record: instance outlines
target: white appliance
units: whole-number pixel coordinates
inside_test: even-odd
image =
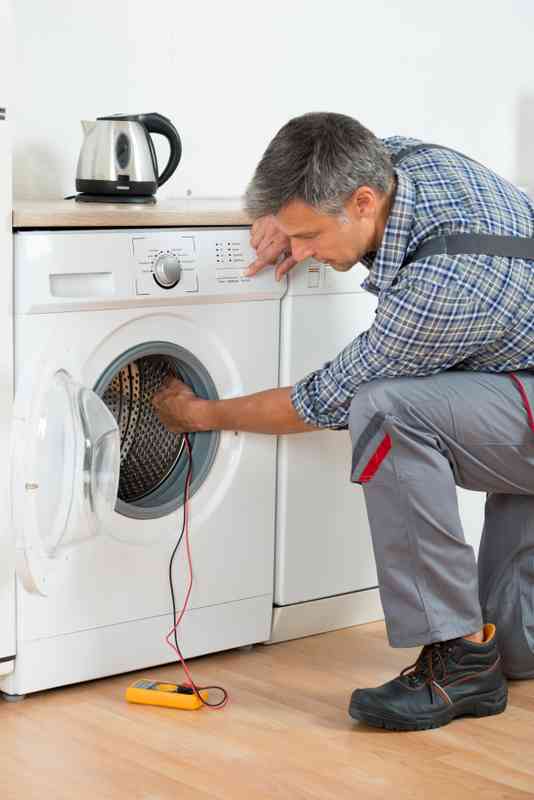
[[[350,482],[351,445],[348,431],[323,431],[280,437],[278,455],[274,613],[270,643],[377,620],[383,617],[369,527],[362,487]],[[372,325],[377,298],[361,289],[361,284],[369,272],[360,264],[345,273],[338,273],[327,265],[309,260],[290,271],[288,291],[282,302],[280,385],[291,385],[331,359],[356,336]],[[467,540],[478,550],[484,515],[484,494],[459,489],[460,512]]]
[[[278,379],[280,297],[286,288],[269,272],[250,280],[242,276],[242,267],[252,260],[248,229],[191,229],[148,230],[22,231],[14,236],[16,421],[18,433],[14,443],[12,496],[17,558],[17,637],[15,670],[0,681],[0,690],[11,696],[173,661],[175,656],[164,640],[172,621],[168,563],[181,529],[183,494],[187,464],[184,450],[174,452],[166,437],[150,462],[157,431],[137,412],[137,398],[147,389],[150,371],[171,365],[207,397],[243,395],[275,386]],[[185,658],[266,640],[270,634],[273,594],[275,460],[275,437],[231,432],[193,434],[193,478],[190,510],[192,555],[195,579],[188,609],[177,635]],[[88,456],[88,442],[111,421],[114,430],[105,432],[110,443],[119,421],[121,445],[119,495],[114,512],[105,520],[106,495],[113,483],[113,460],[95,445]],[[175,561],[174,582],[178,612],[185,596],[188,575],[184,540]],[[142,452],[134,447],[145,434]]]
[[[363,493],[360,486],[350,483],[350,437],[347,430],[337,431],[327,430],[280,437],[278,450],[275,578],[273,624],[270,641],[275,642],[379,619],[383,617],[377,586],[377,578]],[[366,270],[360,265],[343,274],[313,260],[308,260],[290,272],[288,290],[282,304],[280,385],[291,385],[332,358],[353,338],[372,324],[377,299],[360,288]]]
[[[0,0],[0,29],[3,35],[0,50],[0,295],[1,299],[0,310],[0,431],[0,440],[6,441],[10,416],[13,390],[12,361],[13,357],[12,344],[12,186],[10,121],[11,115],[11,87],[7,81],[13,71],[13,30],[10,3]],[[15,649],[14,554],[8,517],[8,460],[4,458],[0,467],[0,675],[12,671]]]

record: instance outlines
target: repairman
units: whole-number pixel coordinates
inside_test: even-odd
[[[364,488],[389,642],[394,647],[423,646],[417,661],[383,686],[354,690],[349,707],[350,716],[377,726],[406,731],[438,727],[460,716],[497,714],[507,707],[507,679],[534,679],[534,416],[534,206],[525,193],[474,160],[445,147],[401,137],[379,139],[353,118],[335,113],[312,113],[290,120],[271,141],[245,194],[257,259],[249,268],[250,276],[273,264],[279,277],[310,256],[343,273],[359,261],[370,271],[362,287],[378,296],[374,323],[331,360],[292,386],[214,402],[196,397],[187,386],[173,378],[153,400],[162,423],[179,432],[226,430],[287,434],[348,427],[352,438],[351,480]],[[477,564],[472,547],[465,542],[458,509],[456,486],[487,492],[483,535]]]

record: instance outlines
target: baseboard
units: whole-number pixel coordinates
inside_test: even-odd
[[[270,638],[265,644],[270,644],[380,620],[384,618],[378,588],[373,588],[352,593],[280,607],[274,607],[273,612],[273,620]]]

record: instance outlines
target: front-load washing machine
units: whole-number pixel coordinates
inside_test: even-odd
[[[12,443],[11,505],[18,578],[16,582],[16,655],[13,671],[0,680],[0,690],[11,696],[173,661],[176,657],[164,639],[173,622],[168,574],[170,556],[181,531],[185,483],[189,461],[183,437],[168,431],[153,412],[149,400],[169,373],[188,381],[198,395],[209,398],[238,396],[270,388],[278,382],[280,298],[285,288],[269,270],[251,280],[242,271],[253,258],[247,227],[222,229],[23,231],[14,236],[14,325],[16,394]],[[184,658],[267,640],[270,634],[273,594],[275,475],[276,437],[229,431],[191,434],[193,473],[190,492],[190,536],[194,581],[187,611],[177,632]],[[189,580],[183,546],[175,560],[173,580],[179,609]]]

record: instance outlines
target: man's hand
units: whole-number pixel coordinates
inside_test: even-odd
[[[152,404],[157,415],[162,423],[171,431],[177,433],[193,432],[198,429],[198,423],[195,412],[199,409],[199,405],[204,402],[197,397],[188,385],[172,376],[167,376],[163,382],[161,389],[152,397]]]
[[[253,276],[271,264],[276,266],[275,276],[278,281],[298,262],[292,257],[289,238],[280,230],[273,216],[261,217],[253,224],[251,232],[251,245],[256,250],[257,258],[253,263],[249,265],[245,275]]]

